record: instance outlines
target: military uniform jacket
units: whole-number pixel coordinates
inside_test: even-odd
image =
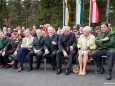
[[[21,39],[18,38],[16,39],[11,38],[7,44],[4,49],[5,52],[9,51],[10,52],[14,52],[16,49],[18,51],[20,47],[21,43]]]

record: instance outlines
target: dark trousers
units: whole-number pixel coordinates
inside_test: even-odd
[[[108,59],[108,63],[107,61],[108,65],[107,70],[108,71],[112,72],[113,67],[115,58],[115,51],[113,50],[95,50],[92,54],[92,56],[97,67],[101,67],[102,65],[100,59],[102,55],[106,55]]]
[[[67,54],[69,55],[66,67],[66,69],[71,69],[73,60],[76,53],[74,50],[72,51],[71,51]],[[58,50],[56,55],[57,63],[57,68],[60,69],[61,69],[62,63],[62,59],[63,61],[62,57],[63,56],[64,56],[62,50]],[[63,57],[63,58],[67,58],[67,57]]]
[[[32,50],[33,51],[30,51],[28,55],[28,59],[30,67],[31,68],[32,68],[33,62],[33,56],[36,56],[37,66],[39,67],[41,63],[43,54],[45,52],[41,51],[37,54],[34,54],[36,53]]]
[[[5,65],[9,65],[7,64],[10,63],[10,61],[8,57],[14,53],[12,52],[7,51],[6,50],[5,55],[3,58],[5,62]]]
[[[26,60],[26,56],[29,52],[30,51],[26,48],[20,48],[15,58],[22,66],[25,60]]]
[[[50,53],[49,54],[45,54],[44,53],[43,58],[45,58],[49,61],[51,65],[56,67],[56,53],[57,51],[55,49],[54,51],[50,51]]]
[[[5,65],[5,62],[2,56],[2,52],[0,52],[0,65]]]

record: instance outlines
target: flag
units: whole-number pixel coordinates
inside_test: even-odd
[[[77,24],[81,25],[83,22],[83,11],[82,7],[81,0],[76,0],[76,26]]]
[[[67,26],[69,22],[69,13],[68,4],[68,0],[63,0],[63,26]]]
[[[89,14],[90,22],[88,23],[98,23],[99,21],[99,12],[98,7],[96,1],[97,0],[90,0],[90,16]]]

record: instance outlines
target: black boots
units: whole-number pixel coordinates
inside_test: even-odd
[[[70,72],[69,69],[66,69],[65,71],[65,75],[69,75]]]
[[[32,71],[33,69],[33,67],[31,65],[28,70],[28,72]]]
[[[112,78],[111,72],[108,71],[107,73],[106,80],[111,80]]]
[[[56,75],[57,74],[61,74],[62,70],[61,69],[57,69]]]

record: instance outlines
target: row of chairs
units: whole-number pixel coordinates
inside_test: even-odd
[[[46,58],[43,58],[44,68],[44,70],[47,70],[47,65],[48,63]],[[104,64],[107,59],[107,56],[105,55],[104,54],[101,58],[101,63],[103,63]],[[89,56],[89,60],[88,63],[93,64],[94,64],[94,62],[91,56]],[[63,59],[62,62],[64,64],[68,63],[67,62],[67,58],[65,59]],[[9,57],[10,60],[14,59],[14,57],[15,56],[11,55]],[[25,60],[25,64],[28,65],[28,61],[26,56]],[[34,57],[34,63],[36,60],[34,55]],[[76,60],[75,58],[76,62],[78,61]],[[77,56],[76,55],[76,57],[77,57]]]

